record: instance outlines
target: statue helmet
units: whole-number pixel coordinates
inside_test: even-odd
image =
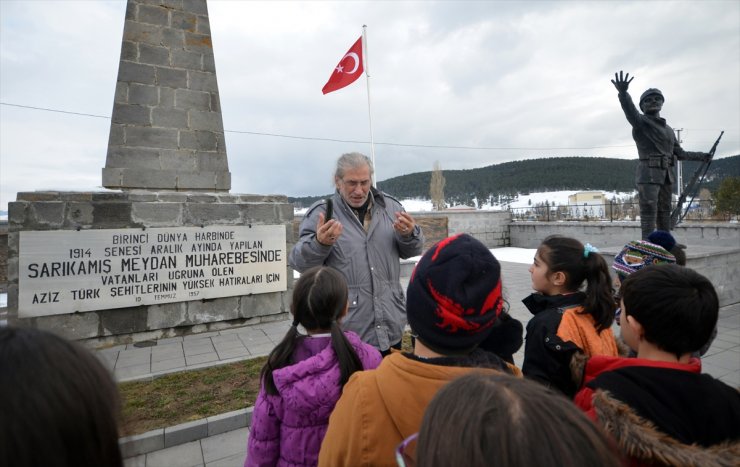
[[[659,89],[655,88],[649,88],[645,92],[644,91],[640,97],[639,106],[642,107],[643,100],[650,95],[659,95],[665,102],[665,99],[662,93]]]

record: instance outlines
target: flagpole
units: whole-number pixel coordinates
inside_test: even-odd
[[[367,92],[368,102],[369,125],[370,131],[371,157],[373,168],[375,173],[373,179],[373,187],[377,188],[377,167],[375,163],[375,159],[374,142],[372,126],[371,102],[370,95],[370,78],[368,62],[368,50],[366,34],[367,25],[363,25],[362,41],[363,45],[363,65],[366,75]]]

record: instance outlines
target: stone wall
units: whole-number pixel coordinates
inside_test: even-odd
[[[635,222],[515,222],[508,225],[511,238],[511,246],[525,248],[536,248],[544,237],[556,234],[575,238],[583,242],[588,242],[599,247],[623,245],[629,241],[639,239],[641,235],[639,223]],[[678,226],[672,233],[679,243],[690,245],[710,245],[718,247],[740,248],[740,225],[727,223],[713,224],[686,223]]]
[[[20,231],[31,231],[199,226],[218,225],[284,225],[286,229],[287,249],[291,248],[294,242],[292,227],[293,209],[284,195],[237,195],[204,193],[131,191],[133,192],[43,192],[19,193],[16,202],[9,203],[8,317],[9,322],[53,330],[71,339],[94,341],[99,344],[127,342],[167,337],[286,318],[289,305],[289,297],[292,290],[292,272],[286,267],[288,282],[288,292],[270,293],[96,311],[18,319],[18,264]]]

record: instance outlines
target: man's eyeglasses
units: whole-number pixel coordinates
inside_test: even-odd
[[[414,433],[402,441],[397,447],[395,453],[397,463],[399,467],[414,467],[416,464],[416,449],[418,433]]]

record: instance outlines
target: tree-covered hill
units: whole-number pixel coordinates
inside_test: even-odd
[[[445,181],[445,198],[448,204],[470,204],[473,197],[479,200],[522,193],[568,190],[596,190],[630,192],[635,189],[634,179],[637,160],[631,160],[589,157],[561,157],[516,161],[465,170],[443,170]],[[378,185],[380,189],[400,199],[411,198],[429,198],[431,171],[409,174],[380,181]],[[730,176],[740,176],[740,155],[713,160],[702,187],[715,192],[723,178]],[[315,201],[328,195],[288,198],[297,205],[308,206]],[[684,181],[688,182],[698,166],[699,162],[684,162],[683,167]]]

